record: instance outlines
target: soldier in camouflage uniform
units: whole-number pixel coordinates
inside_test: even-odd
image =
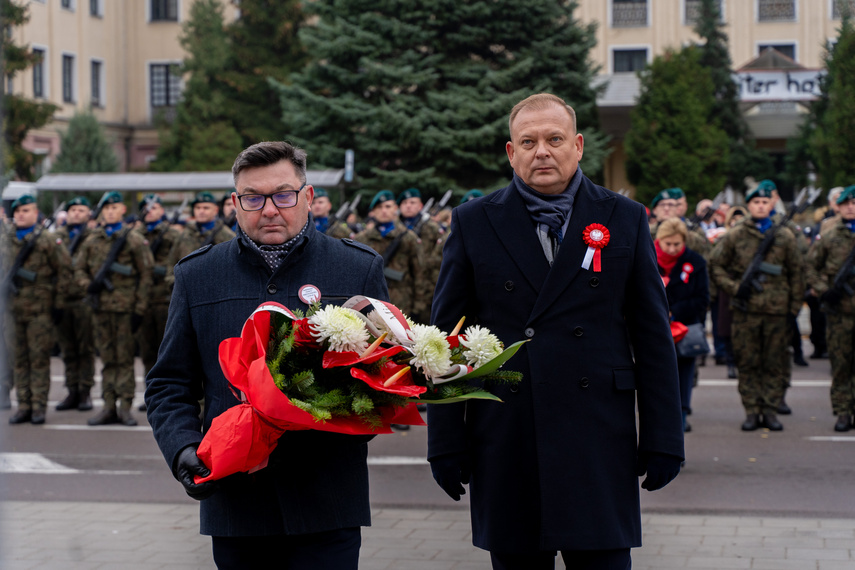
[[[329,216],[332,208],[332,204],[327,191],[322,188],[315,188],[315,192],[311,207],[311,214],[317,231],[338,239],[348,238],[352,235],[347,224],[342,220],[337,221],[332,227],[329,227]]]
[[[139,209],[144,215],[142,225],[138,228],[149,245],[153,258],[152,279],[148,307],[137,334],[141,357],[146,376],[154,365],[164,333],[171,293],[171,288],[166,281],[167,269],[173,247],[179,239],[180,232],[171,226],[166,217],[161,199],[153,194],[148,194],[139,205]],[[145,403],[139,407],[139,411],[145,411]]]
[[[424,206],[419,189],[410,188],[400,193],[396,200],[400,214],[400,221],[420,239],[424,266],[423,271],[423,283],[420,287],[424,305],[423,317],[425,322],[429,321],[436,280],[438,276],[441,259],[440,229],[437,223],[429,218],[418,230],[417,226],[420,219],[420,213]]]
[[[777,418],[777,412],[787,380],[785,363],[780,354],[786,351],[790,337],[787,315],[797,313],[801,306],[804,288],[802,264],[798,254],[795,237],[787,227],[780,227],[776,232],[772,247],[764,258],[760,280],[764,289],[758,292],[749,284],[740,283],[742,276],[752,260],[765,234],[774,225],[769,215],[773,206],[769,188],[757,187],[746,195],[747,207],[751,218],[741,222],[728,231],[714,249],[711,259],[711,276],[721,291],[731,295],[733,311],[732,334],[734,354],[738,371],[738,388],[747,417],[741,428],[745,431],[753,431],[762,425],[775,432],[784,428]]]
[[[72,279],[67,292],[63,319],[58,328],[58,337],[65,369],[65,385],[69,394],[55,407],[59,411],[74,409],[85,411],[92,410],[91,390],[94,385],[94,370],[95,356],[91,307],[85,301],[85,289],[79,288]],[[87,225],[91,217],[91,205],[87,198],[79,196],[68,202],[66,224],[57,231],[57,235],[61,237],[73,261],[82,244],[91,232]]]
[[[236,234],[225,225],[224,221],[218,218],[219,212],[219,207],[213,195],[209,192],[200,192],[191,203],[192,210],[195,223],[188,223],[178,240],[173,250],[169,265],[171,268],[185,256],[205,245],[214,245],[231,240]]]
[[[95,343],[103,363],[102,376],[103,410],[87,421],[90,426],[117,423],[129,426],[138,424],[130,412],[135,390],[134,356],[135,352],[134,337],[148,309],[152,283],[153,259],[149,245],[140,233],[121,221],[127,209],[118,192],[109,192],[103,199],[102,217],[104,225],[95,230],[81,247],[75,265],[74,278],[78,285],[87,291],[87,298],[93,305],[93,319],[95,331]],[[124,243],[112,263],[109,254],[123,239]],[[106,268],[108,277],[100,283],[93,279]]]
[[[855,246],[855,185],[846,187],[837,200],[840,210],[841,219],[834,225],[827,229],[813,245],[809,253],[807,267],[808,283],[814,295],[819,296],[827,318],[827,340],[832,372],[831,401],[833,413],[838,417],[834,429],[840,433],[852,429],[855,410],[855,299],[848,291],[832,288],[834,281]],[[851,270],[845,280],[851,291],[855,288],[855,270]]]
[[[14,362],[13,373],[18,405],[16,413],[9,418],[10,425],[28,422],[44,424],[50,384],[50,351],[55,342],[54,327],[61,319],[71,272],[71,259],[61,240],[37,226],[39,211],[32,196],[24,195],[13,202],[11,207],[14,223],[3,236],[2,254],[8,274],[4,272],[5,285],[10,288],[3,294],[10,294],[9,303],[14,324]],[[35,244],[17,269],[14,267],[21,251],[29,243]]]
[[[367,228],[355,236],[355,240],[367,245],[383,256],[393,243],[397,243],[397,250],[389,260],[385,260],[386,266],[384,270],[391,302],[409,316],[419,322],[425,322],[425,308],[423,299],[424,269],[423,253],[418,238],[397,219],[398,212],[393,194],[386,189],[376,194],[370,205],[370,215],[374,221],[374,225]]]

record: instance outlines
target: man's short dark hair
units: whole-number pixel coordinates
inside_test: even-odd
[[[236,184],[240,173],[246,169],[267,166],[286,160],[292,164],[301,183],[306,183],[306,174],[307,154],[305,150],[283,141],[267,141],[252,145],[241,152],[237,157],[232,168],[233,178]]]

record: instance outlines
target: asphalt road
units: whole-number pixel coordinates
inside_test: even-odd
[[[794,385],[787,398],[795,414],[781,417],[785,431],[743,433],[739,429],[743,416],[734,380],[728,382],[723,366],[709,366],[701,369],[701,381],[693,396],[692,432],[686,435],[687,464],[680,476],[665,489],[652,493],[642,491],[642,507],[647,512],[780,515],[789,516],[855,517],[855,432],[835,434],[829,401],[830,372],[828,360],[810,361],[810,368],[794,368]],[[45,426],[8,426],[9,411],[0,412],[0,500],[122,501],[167,503],[191,502],[169,472],[142,413],[136,413],[141,425],[135,428],[113,426],[93,428],[84,423],[93,412],[55,412],[51,406]],[[425,459],[426,428],[414,428],[409,431],[379,436],[370,443],[371,504],[381,507],[464,508],[467,498],[455,504],[434,483]],[[53,404],[64,396],[61,361],[54,359],[51,398]]]

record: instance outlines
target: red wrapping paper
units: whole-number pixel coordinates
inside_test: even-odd
[[[265,362],[268,341],[270,337],[270,312],[263,310],[253,314],[246,322],[239,338],[230,338],[221,342],[219,349],[219,361],[225,376],[237,393],[242,393],[243,403],[229,409],[215,418],[197,450],[198,457],[212,472],[207,478],[195,477],[196,483],[222,478],[238,472],[251,472],[265,467],[269,456],[275,448],[281,435],[287,431],[311,429],[350,435],[391,433],[390,424],[425,425],[414,404],[381,410],[382,427],[374,427],[357,418],[334,418],[325,422],[318,421],[310,414],[292,405],[289,398],[277,388]],[[417,387],[405,377],[389,387],[376,386],[374,382],[361,378],[377,389],[408,395]],[[384,354],[362,360],[354,353],[340,353],[329,365],[340,366],[345,362],[368,362],[381,358]],[[391,376],[399,367],[389,366]]]

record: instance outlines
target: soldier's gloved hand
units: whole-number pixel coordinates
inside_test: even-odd
[[[51,320],[54,325],[58,325],[62,322],[64,315],[63,309],[51,308]]]
[[[175,478],[183,485],[188,496],[196,500],[202,500],[211,496],[218,488],[218,481],[208,481],[203,483],[197,484],[193,481],[195,476],[206,477],[210,475],[210,471],[198,457],[196,454],[197,445],[191,445],[184,448],[178,455],[175,461],[175,465],[173,470]]]
[[[734,298],[746,301],[750,298],[751,294],[751,288],[750,284],[743,283],[739,287],[734,297]]]
[[[433,476],[436,481],[443,490],[455,501],[459,501],[461,496],[466,492],[463,484],[470,483],[471,471],[468,454],[464,452],[458,452],[435,457],[429,460]]]
[[[834,306],[840,303],[842,299],[842,295],[836,289],[830,289],[820,296],[820,301],[828,305]]]
[[[101,292],[101,288],[98,284],[94,282],[90,282],[90,283],[87,287],[87,294],[92,295],[97,295]]]
[[[139,329],[143,321],[143,316],[135,313],[131,315],[131,329],[132,333],[136,333]]]
[[[682,462],[682,458],[668,454],[653,452],[640,452],[638,459],[637,474],[640,476],[646,474],[648,475],[642,483],[641,487],[649,491],[654,491],[663,488],[679,474]]]

